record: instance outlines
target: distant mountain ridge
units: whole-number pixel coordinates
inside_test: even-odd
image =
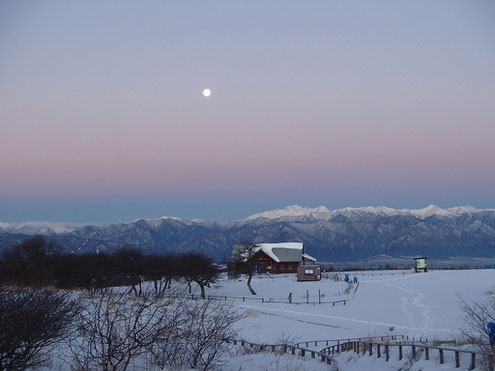
[[[174,217],[164,217],[153,219],[138,219],[131,222],[100,225],[83,225],[71,223],[28,222],[24,223],[0,223],[0,250],[38,234],[46,236],[58,242],[64,249],[78,253],[110,251],[123,246],[139,248],[146,252],[167,253],[195,251],[204,253],[218,260],[228,259],[233,244],[247,242],[267,242],[296,241],[304,243],[305,251],[322,261],[357,260],[379,255],[400,256],[422,254],[433,257],[469,256],[476,257],[495,257],[495,209],[479,209],[469,206],[456,207],[445,209],[432,205],[422,209],[394,209],[382,206],[378,207],[345,208],[332,211],[323,206],[310,208],[293,205],[286,208],[258,213],[236,221],[217,221],[191,220]]]
[[[375,207],[346,208],[334,210],[333,212],[324,206],[320,206],[315,208],[308,208],[294,205],[289,206],[284,209],[278,209],[264,212],[252,215],[246,218],[246,220],[254,219],[262,217],[274,219],[283,217],[316,215],[324,218],[340,214],[351,215],[354,213],[365,213],[374,214],[382,216],[407,215],[412,215],[420,218],[424,218],[435,215],[440,216],[458,216],[464,214],[470,214],[485,211],[495,211],[495,209],[477,209],[471,206],[462,206],[445,209],[440,208],[434,205],[430,205],[422,209],[395,209],[383,206]]]

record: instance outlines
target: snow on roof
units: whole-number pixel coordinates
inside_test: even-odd
[[[279,243],[259,243],[254,245],[252,252],[254,254],[261,250],[272,259],[276,262],[298,262],[302,261],[303,242],[281,242]],[[241,259],[245,261],[249,258],[248,246],[244,245],[233,245],[232,258],[234,260]]]
[[[305,253],[303,253],[302,256],[304,259],[315,262],[317,261],[317,259]]]
[[[279,262],[292,262],[296,261],[298,262],[302,260],[303,243],[297,242],[286,242],[282,243],[266,243],[256,244],[258,251],[261,250],[274,260],[274,261]]]

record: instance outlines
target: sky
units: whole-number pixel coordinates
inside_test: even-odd
[[[442,207],[469,205],[481,208],[495,208],[495,2],[446,0],[428,1],[111,1],[26,1],[0,0],[0,222],[34,221],[111,222],[172,215],[181,217],[226,220],[238,219],[262,211],[289,205],[340,207],[382,205],[398,208],[421,208],[433,203]],[[212,89],[211,97],[201,95],[204,88]]]

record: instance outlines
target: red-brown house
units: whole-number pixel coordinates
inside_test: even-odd
[[[234,245],[232,253],[232,260],[237,262],[241,261],[245,262],[248,260],[253,263],[255,271],[259,273],[296,273],[299,265],[308,262],[314,262],[317,260],[304,253],[303,243],[297,242],[284,242],[282,243],[262,243],[251,245],[251,251],[247,252],[248,247],[245,245]]]

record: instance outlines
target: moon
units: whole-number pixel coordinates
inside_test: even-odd
[[[204,89],[202,93],[203,93],[203,96],[208,97],[211,95],[211,90],[207,88],[205,89]]]

